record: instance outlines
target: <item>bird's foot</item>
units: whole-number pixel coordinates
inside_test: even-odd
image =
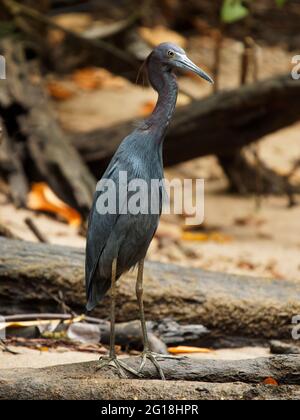
[[[156,353],[149,350],[144,350],[142,354],[142,359],[138,372],[140,375],[145,365],[147,359],[149,359],[153,364],[156,368],[159,374],[161,379],[164,380],[166,379],[163,371],[157,359],[161,359],[172,358],[174,357],[170,355],[165,355]]]
[[[114,368],[117,372],[120,377],[126,379],[128,378],[126,374],[126,371],[138,377],[140,376],[138,372],[133,369],[120,360],[115,356],[103,356],[99,359],[100,363],[98,367],[97,365],[96,371],[100,370],[106,366]]]

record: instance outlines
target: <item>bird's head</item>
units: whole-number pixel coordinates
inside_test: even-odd
[[[164,66],[167,70],[180,69],[193,72],[202,78],[211,83],[213,83],[213,79],[205,72],[190,60],[187,56],[184,50],[175,44],[167,42],[159,44],[157,47],[155,47],[151,54],[151,59]]]

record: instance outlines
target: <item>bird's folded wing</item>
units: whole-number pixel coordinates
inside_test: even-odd
[[[105,193],[105,185],[106,180],[113,181],[117,187],[118,183],[118,174],[117,163],[112,161],[102,179],[102,185],[98,185],[95,193],[92,207],[90,212],[88,224],[89,225],[87,237],[86,250],[85,275],[86,293],[88,298],[94,275],[98,265],[99,259],[104,249],[108,239],[116,223],[119,216],[118,214],[109,212],[104,214],[99,208],[101,199]]]

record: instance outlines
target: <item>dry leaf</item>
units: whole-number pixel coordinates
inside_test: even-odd
[[[49,350],[49,348],[45,346],[40,346],[42,347],[38,347],[38,350],[42,352],[48,352]]]
[[[252,262],[243,260],[241,260],[237,263],[237,267],[241,269],[254,270],[256,267]]]
[[[92,90],[105,87],[108,88],[118,88],[116,89],[122,88],[127,85],[127,81],[121,77],[114,75],[105,69],[101,68],[93,67],[88,67],[77,70],[72,74],[72,78],[75,83],[81,88],[87,90]]]
[[[168,350],[171,354],[175,354],[190,353],[210,353],[211,351],[210,349],[206,348],[197,347],[187,346],[179,346],[175,347],[169,347]]]
[[[269,378],[264,379],[263,384],[268,385],[279,386],[278,381],[271,377],[267,377]]]
[[[70,319],[68,319],[63,321],[59,319],[53,319],[51,320],[43,319],[27,321],[12,321],[1,323],[0,326],[3,329],[8,328],[36,326],[51,325],[57,326],[58,324],[62,323],[66,325],[70,325],[74,323],[78,323],[84,320],[85,319],[85,315],[83,314]]]
[[[75,92],[74,92],[61,83],[56,81],[52,81],[47,83],[47,89],[50,96],[57,100],[62,101],[66,100],[70,98],[74,95]]]
[[[32,188],[28,195],[27,200],[27,207],[32,210],[47,211],[58,215],[67,221],[71,225],[76,226],[80,226],[82,221],[81,216],[76,210],[70,207],[56,196],[54,193],[46,183],[40,182],[32,185]]]
[[[171,42],[176,44],[183,48],[185,48],[187,44],[187,40],[181,35],[176,32],[169,29],[163,26],[159,25],[151,28],[146,27],[142,27],[138,28],[138,32],[142,39],[152,46],[155,46],[163,42]]]
[[[218,232],[207,233],[184,231],[182,234],[181,238],[186,241],[193,241],[204,242],[211,241],[219,243],[227,243],[232,241],[232,237],[223,234]]]

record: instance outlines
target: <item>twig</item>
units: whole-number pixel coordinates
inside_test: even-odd
[[[221,60],[221,52],[222,48],[223,38],[222,30],[217,30],[213,31],[213,36],[215,41],[214,54],[214,62],[212,72],[214,80],[213,88],[213,92],[216,93],[219,89],[219,79]]]
[[[28,217],[27,216],[24,220],[25,223],[31,231],[41,243],[49,243],[48,239],[45,236],[40,230],[32,219]]]
[[[37,319],[39,320],[43,319],[50,320],[56,319],[65,320],[73,319],[75,317],[74,316],[70,314],[54,313],[34,313],[30,314],[20,314],[5,316],[4,317],[5,322],[24,321],[28,321]],[[91,323],[98,324],[102,324],[108,322],[94,317],[84,316],[84,320]]]
[[[19,353],[8,348],[5,343],[4,343],[2,339],[0,339],[0,345],[3,349],[4,352],[7,352],[14,355],[20,354]]]
[[[243,41],[243,51],[241,55],[240,74],[240,84],[241,86],[245,84],[246,84],[249,71],[249,67],[251,62],[251,48],[249,44],[249,37],[245,37]]]
[[[67,312],[72,315],[72,317],[78,316],[77,315],[65,302],[61,291],[59,291],[59,296],[57,296],[50,292],[47,288],[40,284],[39,286],[43,291],[45,293],[56,302],[60,305],[61,305],[61,309],[65,312]]]

